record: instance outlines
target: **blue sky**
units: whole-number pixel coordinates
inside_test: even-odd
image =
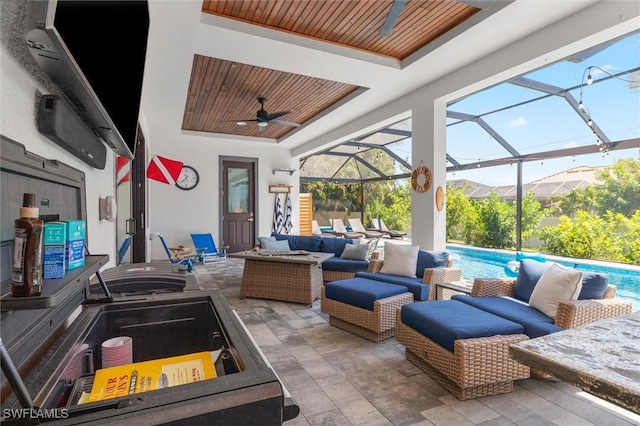
[[[578,116],[562,97],[552,96],[545,99],[485,116],[485,121],[490,125],[517,150],[524,154],[595,144],[596,138],[589,127]],[[640,137],[640,88],[630,88],[628,82],[613,78],[603,82],[583,87],[582,98],[584,106],[596,123],[612,141],[621,140]],[[564,88],[579,85],[587,68],[593,66],[613,74],[640,66],[640,41],[637,32],[619,41],[580,63],[563,61],[530,73],[523,77]],[[465,123],[447,127],[447,152],[463,164],[507,157],[509,153],[475,123]],[[466,98],[450,106],[450,110],[470,114],[479,114],[545,95],[541,92],[510,84],[502,84]],[[574,157],[525,163],[523,167],[523,182],[527,182],[581,165],[599,166],[610,165],[621,158],[640,158],[640,149],[602,153]],[[507,165],[498,167],[449,173],[448,179],[468,179],[492,186],[514,184],[516,180],[516,166]],[[593,68],[591,74],[595,81],[608,75],[599,69]],[[571,92],[576,99],[580,99],[580,89]],[[628,73],[620,78],[629,79]],[[458,120],[447,120],[452,123]]]

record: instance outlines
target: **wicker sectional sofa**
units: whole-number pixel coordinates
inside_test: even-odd
[[[329,315],[330,324],[376,342],[389,338],[394,334],[396,323],[396,310],[405,304],[428,299],[434,290],[434,283],[459,280],[461,270],[452,268],[448,252],[418,250],[416,246],[416,255],[411,262],[402,263],[400,267],[396,266],[388,269],[396,273],[383,273],[384,261],[379,259],[370,260],[368,272],[357,272],[354,278],[343,280],[335,280],[326,284],[321,293],[321,311]],[[385,245],[388,264],[394,264],[392,250]]]
[[[419,250],[418,255],[415,273],[415,278],[411,277],[384,273],[380,272],[384,264],[384,259],[371,259],[367,272],[356,272],[356,277],[385,282],[392,284],[401,285],[407,287],[414,296],[415,301],[435,300],[436,294],[435,283],[441,283],[459,281],[461,278],[461,269],[452,267],[452,262],[447,251],[435,251]]]
[[[370,260],[351,259],[341,258],[346,244],[352,244],[356,245],[361,244],[359,239],[354,239],[327,237],[323,237],[315,235],[309,236],[305,236],[282,234],[275,234],[271,235],[278,240],[287,240],[291,250],[303,250],[311,252],[316,252],[333,253],[334,257],[323,262],[322,267],[323,281],[328,282],[338,280],[353,278],[357,272],[366,272],[369,268]],[[370,250],[371,255],[370,259],[377,259],[380,253],[376,250]]]
[[[593,322],[598,320],[630,313],[632,309],[631,302],[615,299],[615,286],[609,284],[605,274],[586,272],[582,275],[582,286],[577,300],[558,302],[556,316],[552,318],[528,304],[531,295],[546,267],[533,260],[522,260],[517,278],[497,279],[475,279],[471,295],[454,295],[450,301],[416,302],[405,306],[397,312],[395,339],[406,346],[406,358],[460,399],[467,399],[512,391],[514,380],[529,377],[529,368],[510,359],[508,349],[510,344]]]

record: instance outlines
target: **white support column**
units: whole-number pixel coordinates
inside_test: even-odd
[[[412,195],[412,226],[411,235],[413,245],[419,245],[421,249],[430,250],[444,250],[446,243],[446,209],[438,211],[436,207],[435,198],[436,189],[440,186],[445,190],[446,186],[446,102],[427,98],[413,108],[412,115],[412,166],[414,170],[422,162],[432,172],[432,185],[425,193],[419,193],[411,189]]]

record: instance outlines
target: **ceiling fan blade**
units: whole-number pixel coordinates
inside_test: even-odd
[[[285,115],[290,113],[289,109],[285,111],[279,111],[274,113],[268,114],[267,115],[267,121],[271,121]]]
[[[394,0],[393,4],[388,14],[383,27],[381,31],[381,35],[384,36],[390,35],[401,12],[404,7],[409,0]]]
[[[487,9],[493,5],[496,1],[497,0],[457,0],[457,1],[477,8],[482,9],[482,10]]]
[[[274,120],[270,120],[269,123],[285,125],[295,127],[300,127],[301,124],[293,122],[286,121],[277,119],[272,119]]]
[[[238,119],[234,120],[223,120],[220,122],[248,122],[259,121],[256,119]]]

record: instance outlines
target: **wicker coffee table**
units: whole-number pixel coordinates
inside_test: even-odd
[[[311,306],[314,300],[320,297],[320,293],[323,282],[321,263],[334,256],[332,253],[304,252],[307,254],[293,254],[298,252],[292,252],[288,254],[276,254],[272,251],[264,253],[259,250],[252,250],[238,253],[229,254],[229,257],[244,258],[245,262],[240,292],[240,297],[250,297],[272,299],[306,304]]]

